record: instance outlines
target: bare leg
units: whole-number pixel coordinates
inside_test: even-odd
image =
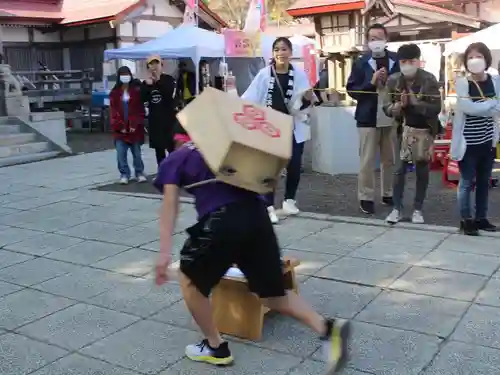
[[[294,292],[288,292],[285,297],[270,298],[262,300],[263,304],[270,308],[271,310],[275,310],[281,313],[292,317],[300,321],[309,327],[321,336],[326,335],[326,320],[309,306],[305,301],[305,300]]]
[[[180,283],[185,303],[188,309],[207,340],[212,348],[218,348],[223,341],[217,328],[214,321],[211,304],[209,299],[199,292],[197,288],[192,283],[189,278],[179,271]]]

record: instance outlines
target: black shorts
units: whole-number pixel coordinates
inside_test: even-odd
[[[279,297],[285,295],[285,286],[282,268],[281,255],[277,239],[264,202],[258,198],[232,203],[204,216],[198,223],[186,230],[189,236],[181,251],[180,269],[203,295],[209,296],[213,287],[217,285],[229,268],[236,264],[247,278],[249,289],[262,298]]]

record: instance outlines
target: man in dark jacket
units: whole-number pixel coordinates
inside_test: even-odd
[[[358,179],[358,197],[361,209],[364,213],[371,214],[375,212],[374,201],[375,169],[377,154],[380,156],[382,203],[393,206],[392,193],[392,177],[394,162],[394,133],[391,120],[384,114],[382,107],[386,88],[387,76],[399,71],[399,65],[396,54],[386,50],[387,32],[383,25],[379,24],[370,25],[366,35],[369,51],[363,55],[355,62],[347,83],[348,94],[357,101],[355,116],[359,132],[360,168]]]
[[[143,82],[142,91],[142,96],[144,103],[147,103],[149,111],[148,118],[148,130],[150,147],[155,150],[158,166],[166,156],[166,151],[170,152],[174,151],[175,145],[173,137],[175,123],[177,122],[176,115],[176,107],[175,92],[176,84],[175,79],[171,76],[161,72],[162,66],[161,58],[158,56],[152,56],[147,59],[147,66],[150,76]]]

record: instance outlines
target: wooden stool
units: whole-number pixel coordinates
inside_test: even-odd
[[[254,341],[261,339],[262,335],[263,323],[264,315],[270,311],[267,307],[263,306],[258,296],[250,292],[246,279],[240,278],[224,277],[214,289],[212,293],[212,304],[215,322],[217,327],[221,333],[227,334]],[[286,289],[299,293],[295,275],[295,268],[301,263],[297,260],[285,257],[283,267]]]

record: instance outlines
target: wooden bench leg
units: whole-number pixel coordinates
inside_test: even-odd
[[[223,279],[212,292],[212,304],[215,323],[220,332],[242,338],[256,341],[261,339],[263,326],[264,310],[260,300],[257,296],[251,293],[245,283]]]

